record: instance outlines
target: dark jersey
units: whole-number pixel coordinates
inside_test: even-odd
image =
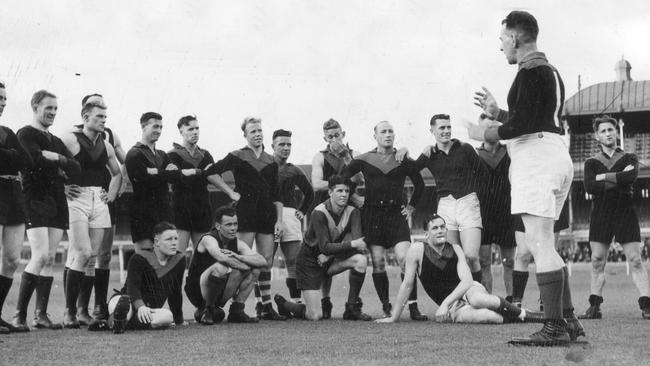
[[[0,175],[18,175],[20,171],[30,168],[33,163],[31,157],[20,143],[16,135],[10,128],[4,126],[0,126],[0,160],[3,162],[0,165]]]
[[[602,151],[585,161],[584,168],[584,185],[586,191],[594,196],[594,210],[613,210],[632,207],[633,201],[633,186],[638,174],[638,160],[636,155],[631,153],[626,153],[618,147],[611,157],[610,157]],[[597,174],[605,174],[605,180],[600,181],[596,181]],[[627,165],[633,166],[633,170],[623,171]]]
[[[173,315],[175,323],[179,324],[183,322],[182,304],[183,300],[181,289],[185,267],[185,257],[183,253],[178,253],[169,259],[166,265],[161,265],[153,251],[143,251],[133,255],[129,261],[128,265],[126,282],[122,292],[130,296],[133,305],[136,311],[143,305],[152,308],[160,308],[168,301],[169,308]]]
[[[107,170],[106,166],[108,162],[108,153],[103,139],[100,135],[95,142],[91,141],[83,132],[74,132],[80,148],[78,153],[73,157],[80,163],[81,171],[77,174],[75,174],[70,177],[69,183],[78,185],[82,187],[102,187],[105,183],[105,177]]]
[[[178,180],[172,184],[172,202],[174,207],[193,208],[203,205],[210,205],[208,186],[208,182],[204,174],[204,169],[209,165],[214,163],[214,159],[208,151],[201,149],[197,147],[193,156],[184,146],[174,143],[173,149],[168,152],[168,156],[171,162],[178,167],[179,170],[186,169],[197,169],[197,175],[189,176],[180,175]]]
[[[329,200],[318,205],[312,213],[308,228],[304,238],[304,244],[312,249],[312,253],[316,255],[320,253],[328,255],[336,254],[352,250],[351,241],[361,237],[361,219],[359,210],[351,206],[347,206],[341,214],[334,213]]]
[[[533,52],[519,62],[519,70],[511,87],[507,99],[508,111],[501,110],[496,117],[497,121],[505,122],[498,129],[498,133],[501,139],[509,139],[530,133],[543,132],[561,133],[560,120],[564,99],[564,87],[561,77],[555,68],[549,64],[543,52]]]
[[[454,290],[460,282],[457,270],[458,258],[451,244],[447,243],[444,246],[440,254],[426,243],[423,243],[424,250],[418,275],[423,288],[436,304],[440,305]]]
[[[296,209],[304,214],[308,213],[309,208],[311,205],[314,198],[314,192],[310,183],[302,169],[290,163],[288,163],[279,167],[279,185],[280,197],[283,207],[288,207]],[[302,193],[302,201],[300,201],[296,194],[295,187],[298,187]]]
[[[204,246],[201,252],[198,247],[194,252],[192,258],[188,271],[186,282],[189,283],[198,283],[203,272],[218,261],[208,252],[208,251]],[[212,236],[219,243],[219,247],[223,249],[227,249],[240,255],[237,244],[238,242],[237,238],[226,240],[220,236],[218,230],[214,229],[203,236]]]
[[[334,153],[330,150],[328,144],[328,147],[320,152],[323,156],[323,175],[322,179],[327,182],[331,176],[336,175],[341,175],[346,165],[344,159],[340,156]],[[315,197],[314,204],[316,205],[325,201],[329,198],[328,189],[315,192]],[[352,150],[346,145],[351,157],[354,157]]]
[[[510,158],[507,152],[506,146],[502,144],[498,144],[494,153],[487,150],[482,146],[477,149],[478,154],[485,169],[485,179],[482,183],[481,195],[479,197],[481,209],[481,215],[483,219],[483,226],[510,226],[511,221],[510,216],[511,189],[508,175],[510,163]]]
[[[478,193],[484,178],[486,171],[478,155],[472,146],[456,139],[452,139],[450,149],[448,153],[441,150],[435,144],[432,148],[429,157],[423,154],[417,159],[416,164],[418,171],[425,168],[428,168],[435,180],[436,186],[436,191],[439,198],[451,195],[456,199],[463,197],[471,193]]]
[[[63,184],[69,176],[72,176],[80,171],[80,165],[74,158],[71,153],[60,139],[48,132],[37,129],[28,125],[17,131],[17,137],[20,143],[25,149],[30,156],[34,164],[26,168],[23,183],[26,195],[32,197],[53,196],[53,190],[63,190]],[[59,161],[54,161],[47,160],[42,154],[43,151],[49,151],[59,154]]]
[[[374,149],[353,159],[350,163],[344,170],[344,175],[349,177],[353,176],[359,172],[363,174],[365,182],[365,206],[398,206],[405,205],[404,194],[404,186],[406,177],[410,178],[414,186],[414,192],[408,204],[415,207],[424,192],[424,182],[415,163],[412,159],[404,159],[402,163],[398,163],[395,158],[395,151],[387,155],[377,153],[377,149]]]

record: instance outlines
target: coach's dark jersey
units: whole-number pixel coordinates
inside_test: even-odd
[[[186,282],[189,283],[198,283],[203,272],[218,261],[208,252],[208,251],[204,246],[202,253],[198,248],[194,251],[188,271]],[[203,236],[212,236],[218,242],[220,249],[227,249],[240,255],[237,244],[238,242],[237,238],[229,239],[222,238],[217,229],[214,229]]]
[[[332,208],[330,200],[318,205],[312,213],[308,228],[304,238],[304,245],[309,246],[315,256],[321,253],[328,255],[336,254],[352,250],[351,241],[362,237],[360,211],[352,206],[348,206],[339,214],[335,213]]]
[[[24,187],[27,197],[36,197],[51,196],[55,195],[54,191],[59,190],[63,190],[63,184],[67,179],[80,171],[80,166],[65,145],[59,138],[48,132],[37,129],[28,125],[17,131],[17,137],[20,143],[25,149],[30,156],[34,164],[30,166],[26,167],[23,182]],[[59,154],[59,161],[54,161],[47,160],[42,154],[43,151],[49,151]]]
[[[510,159],[505,145],[499,143],[493,153],[484,148],[482,144],[477,150],[478,154],[485,169],[484,181],[481,183],[482,187],[479,198],[481,209],[481,215],[483,219],[483,226],[510,226],[511,221],[510,216],[511,189],[508,175],[510,163]]]
[[[626,153],[618,147],[610,158],[603,150],[585,161],[584,168],[584,184],[586,192],[593,195],[594,210],[598,210],[602,209],[613,210],[631,207],[633,202],[633,186],[638,174],[638,160],[636,155],[631,153]],[[600,174],[605,174],[605,179],[601,181],[596,181],[596,176]],[[629,165],[633,166],[633,169],[628,171],[622,171]]]
[[[205,177],[204,170],[209,165],[214,163],[214,159],[208,151],[196,147],[194,154],[191,154],[184,146],[174,143],[173,149],[168,152],[168,156],[171,162],[178,167],[179,170],[188,169],[195,169],[197,174],[190,176],[185,176],[181,174],[178,180],[172,184],[172,201],[174,207],[190,208],[195,208],[202,205],[210,205],[208,187],[208,182]]]
[[[424,191],[424,182],[414,161],[407,158],[400,163],[395,160],[395,149],[389,154],[379,154],[376,148],[353,159],[350,163],[344,170],[343,175],[350,177],[360,172],[363,174],[365,182],[365,206],[400,206],[405,204],[403,196],[404,194],[404,186],[406,177],[410,178],[414,186],[414,192],[408,204],[414,207],[420,199]]]
[[[165,266],[161,265],[154,251],[143,251],[133,255],[129,261],[128,265],[126,282],[122,292],[130,296],[133,305],[136,311],[141,307],[145,305],[150,308],[162,308],[165,302],[167,301],[175,323],[179,324],[183,322],[182,304],[183,300],[181,290],[185,265],[185,254],[179,253],[169,258]]]
[[[504,123],[497,128],[500,139],[510,139],[523,135],[539,132],[550,132],[560,134],[562,130],[559,123],[564,101],[564,87],[561,77],[555,68],[549,64],[544,53],[538,52],[533,52],[524,57],[519,63],[519,70],[511,87],[507,99],[508,111],[501,110],[495,118]]]
[[[344,158],[337,154],[331,151],[328,145],[325,149],[319,152],[323,155],[323,175],[322,179],[327,182],[332,175],[341,175],[346,165]],[[329,198],[328,189],[316,191],[314,203],[316,205],[325,201]],[[346,144],[346,147],[351,157],[354,157],[352,150]]]
[[[447,153],[440,149],[435,144],[431,149],[429,157],[423,154],[417,159],[416,164],[418,171],[426,168],[430,171],[436,182],[436,191],[439,198],[451,195],[453,198],[458,199],[472,193],[479,193],[486,171],[478,155],[472,146],[456,139],[452,139],[449,152]]]
[[[460,282],[457,270],[458,258],[451,244],[445,243],[440,254],[434,249],[426,243],[423,243],[424,250],[420,268],[418,275],[423,288],[436,304],[440,305],[454,290]]]
[[[287,163],[279,167],[279,185],[280,197],[283,207],[288,207],[296,209],[304,214],[308,213],[309,208],[311,205],[314,198],[314,192],[312,187],[304,172],[298,167],[290,163]],[[302,193],[302,200],[299,204],[299,197],[296,196],[295,187],[298,187]]]
[[[4,126],[0,126],[0,160],[3,162],[0,165],[0,175],[8,175],[17,176],[19,172],[28,168],[33,164],[30,156],[20,143],[15,133],[9,128]]]
[[[98,136],[95,142],[91,141],[83,132],[72,132],[76,138],[80,148],[78,153],[73,157],[80,163],[81,171],[78,173],[70,176],[69,183],[84,187],[102,187],[105,183],[105,176],[107,169],[108,157],[108,153],[102,136]]]

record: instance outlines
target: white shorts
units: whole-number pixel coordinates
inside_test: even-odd
[[[507,146],[511,162],[509,173],[509,177],[511,185],[511,214],[528,214],[555,219],[559,219],[563,205],[569,193],[573,176],[573,164],[569,154],[568,147],[560,135],[546,132],[542,132],[520,136],[511,140]]]
[[[108,205],[102,201],[101,196],[103,190],[102,187],[79,187],[81,191],[78,197],[71,200],[68,197],[69,220],[70,224],[77,222],[87,222],[89,228],[111,228],[111,220]]]
[[[288,207],[284,207],[282,212],[283,216],[283,233],[280,242],[301,241],[303,240],[302,221],[297,218],[295,214],[296,213],[296,209]]]
[[[456,199],[451,195],[441,198],[438,203],[437,214],[441,216],[445,220],[448,230],[461,231],[472,228],[482,228],[482,220],[479,200],[476,193],[471,193],[458,199]]]

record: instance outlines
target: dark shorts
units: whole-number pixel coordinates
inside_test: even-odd
[[[511,248],[516,246],[514,230],[511,225],[484,225],[481,238],[481,245],[487,245],[496,244],[504,248]]]
[[[213,225],[212,208],[209,201],[205,202],[202,202],[190,207],[176,203],[172,206],[172,210],[174,217],[174,223],[177,229],[192,232],[197,232],[204,233],[210,231]]]
[[[154,226],[162,221],[171,221],[169,210],[160,209],[160,207],[152,208],[133,205],[131,208],[130,226],[132,241],[135,243],[146,239],[153,240],[152,230]]]
[[[196,280],[188,280],[185,285],[184,290],[188,299],[192,305],[197,308],[201,308],[205,307],[205,301],[202,295],[199,281],[200,279]],[[222,293],[216,294],[218,300],[216,305],[222,308],[229,299],[222,299],[223,291]],[[225,279],[226,283],[228,282],[230,274],[226,274]]]
[[[0,178],[0,225],[5,226],[10,226],[22,224],[25,224],[27,220],[27,212],[25,198],[22,189],[22,185],[19,180]]]
[[[614,238],[618,242],[622,244],[641,241],[640,234],[639,220],[634,209],[630,207],[616,210],[593,210],[591,214],[589,236],[589,241],[610,244]]]
[[[56,228],[66,230],[69,228],[69,214],[67,201],[64,190],[63,184],[56,184],[51,187],[47,195],[34,195],[26,194],[26,203],[28,216],[27,229],[42,227]]]
[[[238,220],[238,232],[252,232],[262,234],[274,234],[277,217],[276,206],[269,200],[247,200],[243,198],[238,203],[236,208]]]
[[[410,230],[406,219],[401,213],[402,208],[398,206],[379,207],[375,206],[364,206],[361,212],[362,230],[365,240],[368,245],[377,245],[386,248],[390,248],[401,242],[411,242]]]
[[[296,276],[297,288],[303,290],[320,290],[323,280],[328,277],[327,270],[335,260],[344,260],[358,253],[353,250],[348,251],[338,254],[326,264],[322,266],[317,262],[317,249],[311,248],[303,243],[298,252],[296,260]]]

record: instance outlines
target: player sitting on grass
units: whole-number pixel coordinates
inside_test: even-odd
[[[541,313],[533,313],[513,305],[502,298],[488,293],[485,288],[479,282],[473,281],[472,274],[466,261],[463,250],[460,245],[450,244],[447,240],[447,230],[445,220],[440,216],[433,214],[424,221],[426,241],[413,243],[408,250],[406,260],[405,276],[395,302],[396,306],[391,317],[380,319],[376,322],[387,323],[398,321],[415,281],[416,273],[425,291],[439,307],[435,315],[436,321],[441,322],[475,323],[534,322],[543,322]]]
[[[237,239],[238,220],[235,208],[225,207],[218,208],[215,214],[216,219],[213,230],[202,236],[195,249],[189,269],[185,287],[185,291],[189,300],[197,309],[195,313],[195,320],[205,325],[210,325],[221,322],[225,316],[222,308],[228,300],[232,298],[228,319],[229,322],[240,323],[253,323],[258,321],[256,317],[250,318],[244,311],[244,304],[252,289],[261,269],[266,268],[267,264],[266,259],[247,246],[245,242]]]
[[[177,252],[178,236],[175,226],[168,222],[163,221],[153,227],[153,250],[137,251],[131,258],[128,265],[126,283],[120,294],[113,296],[110,300],[108,306],[110,315],[109,324],[114,333],[123,333],[125,329],[159,329],[168,327],[173,323],[180,325],[184,324],[182,309],[182,284],[185,267],[185,254]],[[161,308],[167,300],[170,310]]]
[[[367,265],[367,257],[363,252],[367,250],[367,245],[361,235],[361,219],[359,210],[348,204],[350,194],[351,180],[334,174],[328,181],[330,199],[320,204],[313,210],[306,235],[297,256],[296,276],[298,288],[302,290],[305,304],[297,304],[286,300],[280,295],[275,295],[275,301],[281,312],[291,312],[294,317],[312,320],[318,320],[322,317],[320,293],[321,285],[326,278],[349,270],[349,291],[343,319],[348,320],[371,320],[370,316],[362,312],[359,294],[364,281]]]

